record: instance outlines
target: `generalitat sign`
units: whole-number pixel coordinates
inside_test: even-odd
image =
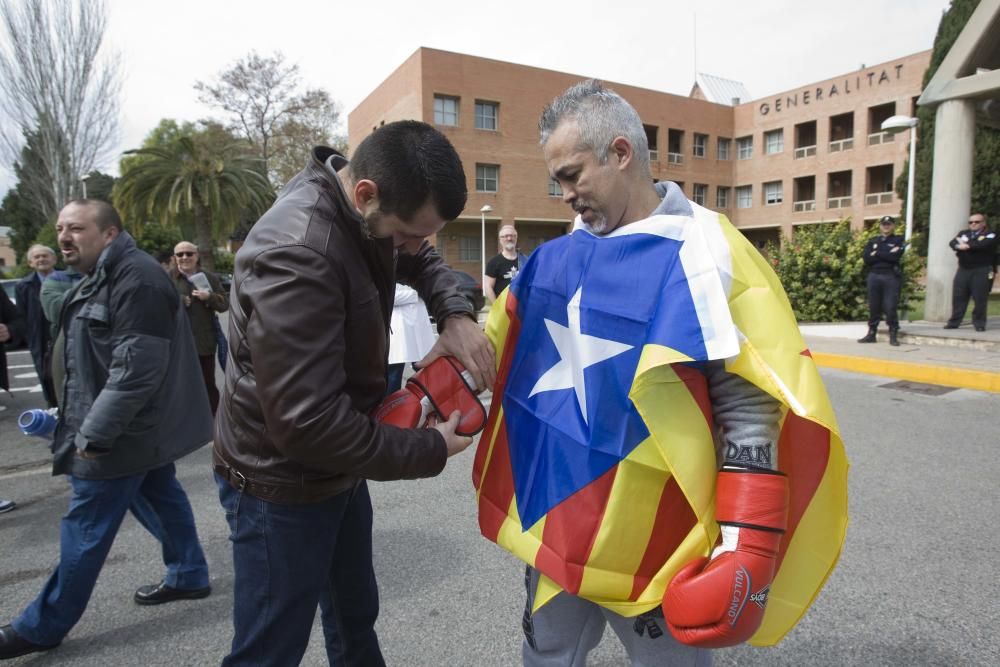
[[[758,109],[759,115],[764,116],[802,105],[808,105],[835,98],[841,95],[849,95],[867,88],[874,88],[900,80],[904,64],[900,63],[889,68],[858,73],[821,86],[807,88],[766,101],[760,103]]]

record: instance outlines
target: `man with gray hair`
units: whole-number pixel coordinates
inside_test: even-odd
[[[753,250],[721,217],[688,201],[677,184],[653,181],[645,132],[638,113],[622,97],[590,79],[573,86],[544,109],[539,125],[544,161],[577,216],[572,233],[546,244],[533,253],[507,290],[505,308],[493,308],[487,326],[501,360],[491,419],[497,431],[483,434],[474,470],[483,534],[527,562],[523,657],[526,666],[582,666],[609,624],[635,665],[711,664],[709,649],[742,643],[755,634],[762,621],[788,511],[788,479],[777,467],[782,401],[768,393],[779,382],[797,385],[779,371],[727,367],[739,356],[797,361],[801,347],[790,353],[759,345],[761,326],[747,320],[745,307],[758,322],[768,318],[757,306],[776,307],[777,280],[762,262],[739,274]],[[758,284],[773,279],[772,289],[736,290],[734,275]],[[787,303],[773,326],[797,330]],[[678,465],[674,443],[684,442],[679,456],[697,458]],[[733,598],[753,601],[732,611]],[[685,402],[701,407],[685,412],[677,406]],[[503,327],[504,316],[518,324]]]
[[[496,300],[497,296],[507,287],[517,274],[527,257],[517,249],[517,231],[513,225],[502,225],[499,231],[498,236],[501,252],[489,260],[485,268],[484,294],[491,303]]]
[[[42,284],[48,277],[56,272],[56,255],[52,249],[42,244],[35,244],[30,247],[26,254],[28,265],[35,270],[15,285],[17,307],[25,322],[28,346],[47,406],[51,408],[56,406],[56,397],[51,377],[47,370],[46,358],[50,341],[49,331],[50,327],[42,308],[40,293]]]

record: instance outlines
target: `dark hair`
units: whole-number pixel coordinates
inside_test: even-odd
[[[450,142],[443,134],[426,123],[411,120],[393,122],[380,127],[362,141],[351,157],[350,170],[353,181],[370,180],[378,185],[380,212],[389,215],[396,215],[405,222],[411,220],[416,211],[431,200],[440,216],[446,220],[454,220],[464,208],[467,200],[467,190],[464,170],[460,157]]]
[[[110,204],[102,200],[90,199],[75,199],[70,201],[67,205],[72,205],[89,207],[93,212],[94,218],[100,230],[104,231],[111,227],[115,227],[120,233],[123,229],[123,223],[116,209]]]

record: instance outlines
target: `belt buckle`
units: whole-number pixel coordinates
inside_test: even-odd
[[[237,470],[235,468],[229,467],[230,475],[231,477],[235,476],[238,480],[238,485],[237,489],[242,492],[244,491],[247,484],[247,480],[245,476]]]

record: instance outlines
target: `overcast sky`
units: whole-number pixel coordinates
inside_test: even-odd
[[[214,112],[198,103],[193,83],[209,79],[251,50],[266,54],[281,50],[289,62],[299,63],[305,84],[327,89],[342,106],[343,118],[418,47],[425,46],[545,68],[687,96],[696,70],[743,82],[755,99],[930,48],[948,0],[857,0],[817,3],[794,0],[765,0],[756,3],[718,0],[645,2],[626,0],[582,0],[562,3],[515,0],[377,0],[342,2],[335,0],[171,0],[108,0],[110,15],[109,45],[125,65],[119,150],[136,147],[161,118],[198,121]],[[0,193],[14,184],[9,168],[0,169]],[[116,163],[101,166],[105,172],[118,173]]]

